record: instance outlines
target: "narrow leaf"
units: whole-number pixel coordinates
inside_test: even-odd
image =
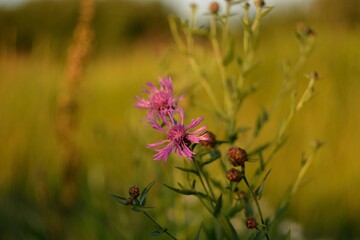
[[[154,237],[161,235],[161,232],[157,230],[156,230],[152,232],[151,231],[151,236],[155,236]]]
[[[291,240],[291,230],[289,230],[286,235],[284,239],[285,240]]]
[[[134,205],[133,207],[132,205],[132,210],[139,212],[145,212],[150,210],[154,208],[155,207],[146,207],[138,205]]]
[[[274,7],[272,6],[270,7],[269,7],[261,13],[261,17],[263,17],[267,15],[272,11]]]
[[[194,239],[195,240],[199,240],[200,238],[199,239],[200,235],[202,228],[202,224],[201,224]]]
[[[121,204],[125,205],[129,205],[127,203],[127,198],[118,196],[112,193],[108,193],[111,195],[112,199],[116,201]]]
[[[222,208],[222,195],[221,193],[217,200],[214,210],[214,214],[213,212],[214,217],[218,217],[219,214]]]
[[[146,201],[147,194],[153,185],[154,185],[155,181],[152,182],[142,191],[139,202],[140,205],[143,206],[145,205]]]
[[[266,149],[270,146],[271,146],[272,142],[267,142],[259,146],[253,150],[248,153],[249,156],[256,154],[259,152],[261,152]]]
[[[271,168],[264,177],[260,185],[259,186],[255,191],[255,195],[256,195],[258,199],[260,199],[262,195],[262,191],[266,180],[271,171]]]
[[[195,169],[188,168],[178,167],[174,167],[184,172],[188,173],[192,173],[198,176],[199,174],[199,172]]]
[[[264,109],[262,109],[260,114],[258,116],[254,132],[254,137],[258,136],[258,135],[266,122],[268,121],[269,117],[269,116],[266,110]]]
[[[163,184],[163,185],[171,190],[184,195],[196,195],[204,198],[208,198],[209,197],[205,194],[201,192],[196,191],[188,189],[181,189],[175,188],[165,184]]]
[[[201,166],[204,166],[213,162],[221,157],[221,153],[220,151],[216,149],[215,151],[210,152],[210,158],[205,161],[206,162],[201,163]]]

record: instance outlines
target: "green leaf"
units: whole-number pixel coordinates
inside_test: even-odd
[[[163,185],[171,190],[184,195],[196,195],[204,198],[208,198],[209,197],[205,194],[204,193],[193,190],[187,189],[181,189],[175,188],[165,184],[163,184]]]
[[[217,149],[215,150],[210,152],[210,158],[205,161],[206,162],[201,163],[201,167],[211,163],[220,158],[221,156],[221,152]]]
[[[147,194],[153,185],[154,185],[155,181],[151,182],[142,192],[139,200],[139,204],[142,206],[144,206],[146,202],[146,200]]]
[[[213,212],[214,217],[218,217],[219,214],[222,208],[222,195],[221,193],[216,202],[216,204],[214,210],[214,214]]]
[[[111,195],[112,199],[123,205],[127,205],[125,206],[129,205],[127,203],[127,198],[115,195],[116,194],[110,193],[109,194]]]
[[[264,109],[262,109],[260,114],[258,116],[254,132],[254,137],[258,136],[258,135],[266,122],[268,121],[269,117],[269,116],[266,110]]]
[[[138,205],[134,205],[133,207],[132,205],[132,210],[139,212],[145,212],[150,210],[154,208],[155,207],[146,207]]]
[[[272,11],[274,7],[272,6],[270,7],[269,7],[261,13],[261,17],[263,17],[267,15]]]
[[[213,185],[221,191],[222,189],[223,191],[223,186],[221,182],[216,180],[217,179],[211,178],[209,178],[209,179]]]
[[[267,142],[259,146],[250,152],[249,151],[248,155],[252,155],[262,151],[268,148],[272,143],[273,142],[268,141],[270,142]]]
[[[199,239],[200,235],[202,228],[202,224],[201,224],[194,239],[195,240],[199,240],[200,238]]]
[[[266,180],[271,171],[271,168],[264,177],[260,185],[259,186],[255,191],[255,195],[256,195],[258,199],[260,199],[262,195],[262,191]]]
[[[199,174],[199,172],[195,169],[188,168],[178,167],[174,167],[184,172],[188,173],[192,173],[198,176]]]
[[[291,230],[289,230],[286,235],[285,234],[284,240],[291,240]]]
[[[155,231],[151,232],[151,236],[159,236],[163,233],[168,231],[167,230],[166,228],[162,228],[158,230],[153,230]]]

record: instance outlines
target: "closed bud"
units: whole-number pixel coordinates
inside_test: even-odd
[[[138,186],[135,185],[129,188],[129,194],[132,199],[136,199],[140,194],[140,190]]]
[[[255,0],[255,4],[256,6],[261,8],[265,6],[265,1],[263,0]]]
[[[255,218],[253,217],[249,217],[246,222],[246,225],[248,229],[252,229],[256,228],[258,224]]]
[[[243,168],[245,161],[249,160],[248,159],[247,154],[245,150],[241,148],[235,147],[230,147],[228,151],[228,159],[233,166],[242,166]]]
[[[210,5],[210,9],[211,13],[215,14],[218,13],[219,9],[219,4],[216,2],[212,2]]]
[[[233,169],[228,170],[226,176],[229,181],[230,179],[230,182],[240,182],[240,180],[241,180],[243,176],[242,172],[236,169],[232,168]]]
[[[208,138],[206,139],[208,140],[201,140],[200,143],[201,144],[206,147],[211,148],[215,147],[216,143],[216,138],[215,134],[211,133],[213,132],[208,131],[204,134],[204,137]]]

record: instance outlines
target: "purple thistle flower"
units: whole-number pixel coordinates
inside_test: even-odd
[[[181,111],[181,108],[177,106],[178,101],[182,98],[175,98],[173,95],[172,81],[171,77],[164,77],[159,80],[160,85],[159,89],[155,87],[152,83],[148,82],[147,84],[148,88],[145,88],[143,92],[149,94],[149,99],[146,99],[136,96],[137,102],[135,107],[142,108],[150,110],[149,111],[147,116],[150,121],[159,117],[166,121],[166,117],[168,116],[171,118],[173,113]]]
[[[159,125],[156,121],[152,121],[151,123],[154,129],[161,131],[167,135],[167,139],[156,143],[147,145],[148,148],[153,148],[157,152],[154,156],[154,160],[162,160],[166,163],[168,155],[173,151],[182,157],[186,157],[188,160],[192,160],[194,154],[189,147],[193,143],[199,143],[199,141],[205,141],[209,139],[205,136],[206,126],[202,126],[196,130],[189,132],[189,130],[199,125],[203,119],[199,117],[197,119],[193,119],[189,125],[185,126],[183,122],[184,117],[182,111],[180,111],[181,119],[181,123],[176,123],[171,117],[171,121],[165,122],[167,129],[165,129]],[[163,146],[161,145],[166,145],[160,149],[157,147]]]

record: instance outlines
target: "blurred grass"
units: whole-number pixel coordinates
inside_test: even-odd
[[[125,195],[129,186],[136,184],[143,187],[153,180],[158,180],[150,195],[150,204],[157,207],[156,213],[167,210],[169,206],[179,204],[166,197],[171,194],[161,187],[161,182],[173,181],[170,172],[173,162],[166,165],[151,160],[151,151],[145,149],[145,144],[153,141],[146,138],[153,133],[146,129],[141,119],[142,113],[134,108],[134,96],[139,93],[146,81],[155,81],[159,75],[171,72],[175,77],[175,84],[181,85],[181,79],[192,78],[192,74],[182,74],[189,70],[181,56],[169,46],[168,39],[149,39],[127,48],[117,48],[102,54],[97,54],[88,64],[80,94],[80,120],[77,138],[82,160],[81,195],[75,212],[69,213],[67,239],[147,239],[152,226],[146,219],[118,205],[109,197],[108,192]],[[360,102],[360,48],[359,44],[360,28],[331,28],[320,22],[315,22],[314,27],[317,33],[317,42],[315,52],[305,66],[303,73],[316,69],[321,77],[317,87],[319,93],[298,115],[289,130],[289,141],[271,165],[272,171],[264,190],[265,202],[270,212],[279,203],[282,194],[294,179],[299,168],[302,151],[308,149],[312,140],[318,138],[326,142],[306,177],[308,181],[295,196],[286,217],[302,224],[308,239],[327,237],[335,239],[354,239],[360,236],[360,221],[357,215],[360,211],[359,172],[360,113],[358,106]],[[62,165],[55,136],[56,104],[59,85],[64,77],[64,63],[56,58],[56,50],[51,45],[47,48],[38,43],[30,55],[1,54],[0,62],[0,239],[47,239],[49,220],[57,221],[52,209],[57,203],[61,169]],[[294,60],[296,56],[296,43],[293,35],[295,22],[289,21],[285,24],[275,21],[267,24],[263,32],[259,51],[260,65],[254,79],[264,79],[264,87],[253,101],[246,102],[239,121],[243,126],[251,126],[261,106],[268,107],[268,103],[282,79],[281,72],[284,59]],[[272,119],[269,127],[265,130],[263,138],[284,118],[288,107],[285,103],[277,113],[279,118]],[[206,124],[212,129],[217,129],[218,125],[208,113],[204,113]],[[171,230],[175,228],[176,217],[167,224]],[[304,85],[305,78],[299,75],[300,87]],[[169,217],[180,213],[166,212]],[[165,223],[165,216],[160,216],[160,221]],[[44,199],[52,201],[44,203]]]

